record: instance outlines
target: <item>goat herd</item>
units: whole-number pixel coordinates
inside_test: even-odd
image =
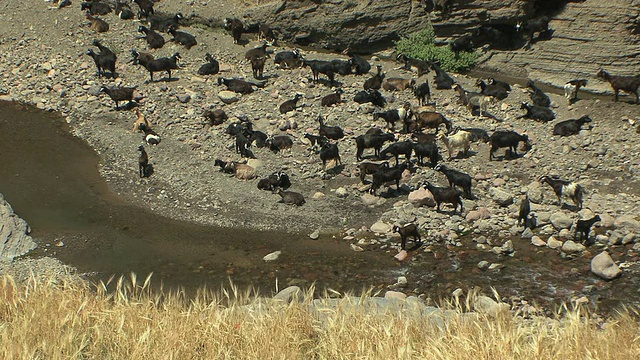
[[[282,70],[309,68],[312,74],[312,81],[334,87],[337,76],[368,76],[353,101],[361,104],[370,103],[379,110],[373,112],[373,121],[384,120],[384,128],[375,127],[355,137],[357,166],[362,184],[370,183],[369,192],[374,195],[384,184],[395,184],[398,191],[405,171],[414,171],[416,166],[425,166],[424,158],[430,159],[428,165],[446,176],[448,187],[436,186],[425,180],[420,186],[432,193],[439,212],[442,203],[454,205],[453,212],[464,211],[462,198],[473,199],[471,175],[440,163],[439,140],[447,149],[449,159],[456,157],[459,150],[467,157],[472,142],[490,143],[489,160],[501,159],[494,154],[500,148],[507,149],[502,159],[519,158],[518,145],[522,143],[522,150],[528,151],[531,147],[528,135],[509,130],[497,130],[490,135],[483,128],[460,128],[435,109],[435,104],[431,102],[431,90],[427,80],[419,84],[414,78],[386,77],[381,65],[377,65],[374,75],[370,76],[371,64],[348,49],[343,52],[349,59],[326,60],[305,59],[299,49],[277,52],[272,60]],[[416,73],[419,77],[433,70],[435,88],[439,90],[454,89],[458,94],[460,103],[467,108],[472,116],[490,116],[487,106],[510,96],[511,84],[493,79],[477,80],[478,92],[466,90],[435,62],[417,60],[400,53],[395,60],[401,64],[396,70]],[[160,49],[165,43],[164,37],[156,31],[165,31],[173,36],[171,40],[189,49],[198,44],[194,36],[176,29],[182,26],[182,14],[168,15],[155,14],[151,0],[133,0],[139,6],[138,19],[145,19],[148,26],[138,26],[150,49]],[[267,148],[274,152],[290,151],[296,139],[287,134],[269,135],[253,128],[252,121],[239,115],[238,120],[227,127],[226,133],[235,138],[235,151],[246,159],[256,158],[251,147]],[[269,78],[263,75],[265,64],[272,54],[267,48],[276,41],[273,31],[264,24],[258,24],[258,38],[264,41],[263,45],[246,51],[245,58],[251,66],[254,80],[218,77],[217,84],[239,94],[250,94],[267,85]],[[318,115],[318,134],[305,133],[304,138],[319,156],[325,172],[342,165],[339,147],[345,140],[345,131],[338,126],[327,125],[323,116]],[[550,99],[533,81],[529,81],[531,104],[523,102],[520,108],[526,112],[521,117],[547,123],[555,118]],[[280,194],[281,202],[302,206],[305,201],[303,194],[287,190],[292,184],[288,175],[280,170],[258,181],[258,188]],[[132,63],[144,67],[149,73],[151,82],[155,72],[166,72],[170,81],[172,70],[179,70],[180,53],[156,59],[153,54],[132,50]],[[561,203],[563,196],[569,196],[578,209],[582,208],[583,189],[578,183],[543,175],[539,180],[550,185]],[[97,40],[92,43],[99,49],[99,54],[90,49],[87,53],[94,60],[99,76],[116,77],[116,54]],[[596,76],[611,83],[617,102],[619,90],[634,93],[639,104],[640,76],[614,76],[601,69]],[[244,180],[257,178],[255,169],[245,162],[217,160],[214,164],[224,171]],[[103,15],[112,11],[109,4],[93,1],[81,5],[91,23],[91,28],[98,32],[108,31],[108,25],[98,26],[96,15]],[[394,109],[382,110],[388,102],[379,89],[389,92],[411,90],[415,96],[418,107],[407,101]],[[586,114],[582,118],[563,121],[554,126],[553,134],[560,136],[576,135],[591,119]],[[104,87],[100,89],[115,102],[116,110],[120,109],[119,102],[133,103],[136,87]],[[132,130],[144,132],[144,142],[157,145],[160,139],[142,113],[136,109],[138,118]],[[234,44],[240,44],[246,29],[242,21],[226,18],[224,26],[232,35]],[[564,89],[569,104],[577,100],[579,90],[587,85],[587,80],[575,79],[567,82]],[[219,126],[229,119],[224,109],[206,110],[203,115],[209,126]],[[533,40],[533,33],[548,31],[548,19],[544,18],[526,24],[528,46]],[[219,74],[220,65],[208,52],[198,74],[203,76]],[[320,100],[321,107],[340,106],[344,90],[338,87]],[[144,178],[151,174],[148,153],[140,145],[139,175]],[[402,235],[402,248],[405,248],[406,236],[413,236],[419,243],[420,234],[413,224],[393,229]],[[529,202],[526,197],[521,202],[519,218],[525,227],[532,227]],[[296,110],[303,95],[297,94],[278,107],[282,115]],[[116,1],[116,14],[122,19],[134,19],[133,13],[127,5]],[[585,240],[597,217],[579,222],[579,230]],[[450,44],[455,51],[466,51],[469,47],[461,40]],[[369,157],[380,161],[363,161],[365,149],[374,149]],[[491,31],[482,26],[475,35]],[[395,160],[392,167],[388,161],[392,156]],[[434,133],[425,133],[424,129],[433,129]],[[373,175],[370,182],[366,180],[366,175]],[[403,127],[396,132],[397,122]],[[399,142],[397,134],[406,139]],[[412,154],[418,159],[412,163]]]

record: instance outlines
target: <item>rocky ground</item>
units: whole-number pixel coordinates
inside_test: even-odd
[[[559,121],[589,115],[594,121],[577,136],[563,138],[552,136],[553,124],[518,118],[520,102],[528,100],[527,92],[517,84],[508,98],[489,107],[492,117],[474,117],[458,103],[454,90],[433,90],[436,108],[457,126],[483,127],[490,132],[502,129],[528,133],[534,147],[522,157],[513,160],[489,161],[489,144],[473,143],[469,156],[443,161],[449,166],[473,175],[475,200],[464,200],[464,214],[453,214],[447,205],[442,212],[412,204],[407,195],[425,180],[445,186],[446,178],[425,166],[406,176],[399,191],[382,189],[380,198],[369,195],[357,176],[354,137],[384,122],[372,120],[373,107],[352,102],[367,76],[337,76],[347,103],[328,109],[320,107],[320,98],[334,90],[327,85],[313,83],[309,69],[280,70],[269,61],[265,70],[269,85],[228,105],[221,102],[216,78],[196,75],[207,51],[221,62],[222,76],[251,78],[251,71],[243,52],[258,44],[252,34],[243,35],[250,41],[247,46],[234,45],[228,32],[199,25],[182,29],[197,37],[198,45],[189,50],[172,43],[152,52],[157,58],[180,51],[182,68],[174,72],[171,82],[158,73],[156,82],[148,82],[149,74],[142,68],[128,63],[130,48],[147,51],[145,41],[137,39],[139,22],[121,20],[111,14],[102,17],[110,23],[110,31],[100,35],[91,30],[78,4],[58,10],[50,8],[52,3],[5,1],[0,4],[3,20],[0,45],[3,98],[29,103],[65,115],[75,134],[88,142],[103,157],[99,169],[114,191],[136,203],[173,218],[223,226],[275,229],[306,234],[316,231],[339,234],[354,243],[354,250],[373,248],[387,241],[391,224],[416,220],[428,242],[443,241],[454,247],[464,239],[474,239],[481,250],[510,254],[508,239],[523,232],[516,219],[520,196],[528,193],[540,226],[531,233],[536,244],[569,254],[579,254],[584,249],[564,241],[574,238],[569,230],[575,220],[598,214],[604,219],[599,223],[597,248],[616,249],[620,261],[637,262],[639,223],[637,219],[640,191],[638,134],[632,125],[640,116],[640,108],[625,96],[616,104],[611,97],[585,96],[571,107],[560,94],[550,94]],[[270,134],[287,133],[297,139],[291,153],[274,154],[266,149],[253,149],[260,163],[257,172],[260,177],[282,169],[292,177],[292,189],[305,195],[307,202],[302,208],[278,203],[279,196],[256,188],[257,180],[241,181],[220,172],[212,165],[216,158],[240,160],[233,148],[234,142],[223,130],[240,114],[253,119],[254,128]],[[137,107],[150,121],[163,140],[157,147],[146,146],[155,172],[148,178],[138,178],[136,149],[143,135],[130,132],[137,115],[131,110],[114,110],[114,103],[98,90],[102,84],[133,86],[144,96]],[[323,172],[319,156],[309,151],[302,139],[305,132],[317,133],[316,115],[322,114],[329,125],[341,125],[348,135],[339,143],[344,168]],[[155,5],[157,10],[221,18],[242,12],[236,1],[218,2],[164,1]],[[535,180],[547,174],[578,182],[586,189],[585,208],[579,212],[569,206],[559,207],[550,187]],[[98,78],[92,59],[85,54],[93,39],[99,39],[118,54],[117,79]],[[231,119],[220,127],[207,127],[201,115],[205,109],[223,108]],[[410,77],[416,75],[393,69],[399,65],[385,60],[391,52],[375,55],[370,63],[382,65],[388,76]],[[298,93],[304,94],[299,110],[283,115],[278,112],[278,105]],[[389,101],[389,108],[399,107],[404,101],[416,102],[410,92],[383,92]],[[468,90],[474,89],[475,79],[459,74],[455,79]],[[339,55],[305,51],[306,58],[343,58]],[[441,145],[441,155],[447,159],[446,149]],[[433,78],[430,74],[417,82]]]

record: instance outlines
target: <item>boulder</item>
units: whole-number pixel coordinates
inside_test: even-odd
[[[618,217],[615,221],[613,225],[618,229],[623,228],[629,231],[640,231],[640,221],[636,220],[634,216],[630,215],[625,215]]]
[[[16,257],[21,256],[36,248],[37,244],[32,239],[29,235],[30,229],[27,223],[16,215],[8,202],[7,203],[2,194],[0,194],[0,260],[11,260]]]
[[[563,242],[556,239],[556,238],[552,236],[548,238],[547,242],[547,246],[552,249],[557,249],[563,246]]]
[[[611,257],[608,252],[604,251],[594,257],[591,262],[591,271],[596,275],[604,279],[609,280],[613,279],[620,275],[622,271],[615,263]]]
[[[550,221],[553,226],[556,230],[566,229],[570,228],[573,223],[573,219],[572,219],[566,214],[562,212],[555,212],[557,213],[553,213],[550,217]]]
[[[507,206],[513,203],[513,197],[510,193],[505,191],[498,188],[492,187],[489,191],[495,203],[501,206]]]
[[[218,96],[223,103],[229,104],[233,103],[239,100],[240,96],[234,92],[226,90],[225,90],[218,92]]]
[[[467,222],[473,222],[479,220],[489,219],[491,216],[491,214],[488,208],[484,207],[477,208],[479,209],[469,211],[469,212],[466,217]]]
[[[585,246],[579,243],[575,243],[575,242],[571,240],[567,240],[562,246],[562,251],[568,254],[570,254],[580,252],[586,250]]]
[[[408,201],[412,204],[416,206],[426,206],[433,207],[437,205],[434,199],[432,194],[426,189],[421,187],[409,193],[408,197]]]
[[[392,228],[392,225],[385,223],[381,221],[377,221],[379,222],[374,223],[370,228],[371,231],[375,233],[380,233],[385,234],[390,232]]]

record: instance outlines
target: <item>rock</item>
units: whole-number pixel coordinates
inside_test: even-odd
[[[511,240],[507,240],[501,247],[502,253],[509,254],[513,253],[514,252],[514,248],[513,243]]]
[[[484,207],[477,208],[479,209],[469,211],[469,212],[466,217],[467,222],[473,222],[477,220],[483,220],[488,219],[492,216],[488,208]]]
[[[365,205],[369,206],[374,205],[378,203],[379,198],[369,193],[366,193],[361,196],[361,200]]]
[[[615,221],[613,225],[618,229],[623,228],[629,231],[640,231],[640,222],[636,220],[634,216],[630,215],[625,215],[618,217]]]
[[[594,257],[591,262],[591,271],[596,275],[604,279],[609,280],[613,279],[620,275],[622,271],[615,263],[611,257],[608,252],[604,251]]]
[[[290,302],[295,299],[299,297],[302,293],[301,289],[297,286],[290,286],[280,291],[275,295],[273,296],[273,300],[281,301],[286,302]]]
[[[556,239],[556,238],[552,236],[548,238],[547,242],[547,246],[552,249],[557,249],[562,247],[563,243],[563,242]]]
[[[188,94],[180,94],[176,95],[177,99],[182,103],[187,103],[191,100],[191,96]]]
[[[398,277],[396,285],[398,285],[400,287],[406,287],[408,284],[407,278],[403,276],[399,276],[401,277]]]
[[[277,251],[270,253],[263,257],[263,260],[266,261],[273,261],[277,259],[281,253],[281,251]]]
[[[348,195],[348,190],[343,187],[340,187],[335,190],[335,192],[336,196],[340,198],[346,198]]]
[[[478,268],[482,270],[487,270],[490,265],[491,264],[487,261],[485,260],[481,260],[477,265]]]
[[[601,220],[599,223],[601,227],[610,228],[614,226],[615,218],[612,216],[606,213],[602,213],[604,214],[599,214],[600,218],[601,216]]]
[[[30,229],[27,223],[16,215],[9,203],[5,200],[3,195],[0,193],[0,260],[12,260],[16,257],[24,255],[38,246],[29,235]]]
[[[363,252],[364,250],[363,248],[355,244],[351,244],[350,246],[353,251],[359,252]]]
[[[262,167],[263,163],[261,160],[257,159],[248,159],[246,164],[257,170]]]
[[[501,206],[507,206],[513,203],[513,196],[509,193],[498,188],[494,187],[493,187],[489,189],[489,191],[495,203]]]
[[[385,299],[390,299],[405,300],[407,296],[404,293],[395,291],[387,291],[385,294]]]
[[[556,230],[566,229],[570,228],[573,223],[573,221],[569,216],[562,212],[556,212],[551,215],[549,220],[553,226]]]
[[[506,267],[504,264],[498,263],[492,263],[488,268],[488,270],[499,270]]]
[[[622,242],[623,236],[621,232],[616,230],[612,231],[611,232],[608,239],[608,244],[609,246],[616,245],[620,245]]]
[[[537,182],[535,182],[539,185],[536,187],[532,187],[534,188],[529,187],[527,194],[529,198],[530,202],[534,203],[539,204],[541,203],[543,198],[542,193],[543,195],[542,189]]]
[[[375,223],[370,227],[371,231],[375,233],[380,233],[385,234],[390,232],[392,228],[392,225],[379,221]]]
[[[570,230],[565,228],[565,229],[560,230],[558,234],[559,238],[566,239],[571,235],[571,231]]]
[[[234,92],[226,90],[225,90],[218,92],[218,96],[223,103],[230,104],[236,102],[239,100],[239,95]]]
[[[506,312],[510,309],[509,305],[505,303],[499,303],[489,297],[480,295],[476,299],[473,304],[473,308],[475,312],[486,314],[493,316],[497,316],[501,313]]]
[[[529,228],[525,228],[525,229],[521,234],[521,238],[525,239],[534,237],[533,236],[533,233],[531,229]]]
[[[319,230],[317,230],[315,231],[310,234],[309,233],[309,238],[311,238],[313,240],[317,240],[319,237]]]
[[[432,194],[426,189],[421,187],[409,193],[408,197],[408,201],[412,204],[416,206],[426,206],[433,207],[437,205],[434,199]]]
[[[562,246],[562,251],[568,254],[571,254],[583,251],[587,248],[584,245],[577,243],[571,240],[567,240]]]
[[[626,245],[635,241],[637,235],[634,233],[630,233],[626,235],[625,235],[621,243],[622,245]]]
[[[314,199],[320,199],[325,197],[326,195],[324,193],[320,192],[315,192],[313,196],[311,197]]]
[[[403,250],[402,249],[399,253],[394,256],[394,258],[398,260],[398,261],[402,261],[406,259],[408,255],[407,251]]]
[[[101,86],[99,85],[94,85],[90,87],[88,91],[89,94],[95,96],[100,96],[101,92]]]
[[[547,244],[546,242],[539,237],[537,236],[532,236],[531,239],[531,244],[538,247],[546,246]]]

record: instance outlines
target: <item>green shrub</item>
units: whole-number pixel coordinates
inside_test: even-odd
[[[399,54],[403,54],[409,57],[429,61],[439,61],[443,69],[447,71],[460,72],[472,68],[480,55],[478,52],[460,52],[458,58],[455,57],[455,53],[451,50],[449,46],[438,46],[434,45],[435,33],[433,28],[430,24],[428,27],[396,42],[396,49]]]

